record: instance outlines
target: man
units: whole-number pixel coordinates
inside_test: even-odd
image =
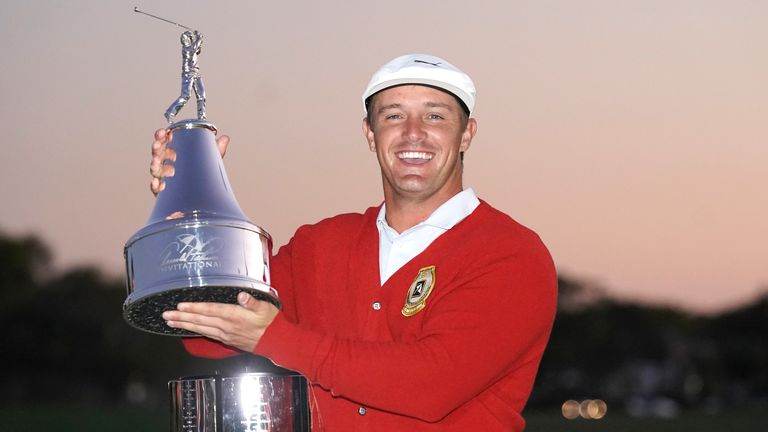
[[[193,331],[207,337],[185,340],[186,349],[197,356],[220,357],[246,352],[266,356],[277,364],[302,373],[311,382],[316,404],[313,408],[313,430],[432,431],[520,431],[525,425],[520,414],[528,397],[551,328],[556,302],[556,276],[549,253],[534,233],[477,198],[471,189],[462,189],[463,158],[477,130],[477,121],[470,116],[475,104],[475,86],[467,75],[439,57],[418,54],[399,57],[382,67],[371,80],[363,96],[367,116],[363,121],[363,134],[380,164],[385,202],[360,214],[343,214],[298,229],[293,238],[272,259],[272,282],[281,295],[282,311],[241,292],[237,305],[186,302],[163,314],[169,326]],[[162,176],[173,172],[161,162],[174,156],[166,151],[169,134],[158,130],[153,148],[153,192],[163,189]],[[218,141],[223,154],[229,138],[223,137]]]

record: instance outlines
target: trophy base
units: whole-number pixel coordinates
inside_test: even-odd
[[[171,432],[186,432],[190,431],[207,432],[261,431],[282,432],[303,432],[311,430],[311,412],[309,394],[309,386],[306,378],[294,372],[285,371],[278,373],[246,373],[235,376],[208,376],[184,377],[169,382],[168,386],[171,400]]]
[[[237,287],[215,286],[206,286],[204,287],[188,287],[164,291],[139,299],[126,306],[123,313],[125,320],[131,325],[141,330],[160,335],[179,336],[200,336],[194,333],[181,329],[177,329],[167,326],[161,315],[168,310],[175,310],[180,302],[204,302],[237,304],[237,296],[239,292],[247,292],[257,300],[266,301],[280,308],[280,301],[260,290]]]

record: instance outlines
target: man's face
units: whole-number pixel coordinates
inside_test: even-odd
[[[403,199],[413,202],[429,202],[438,206],[462,190],[462,169],[460,153],[467,150],[476,131],[475,119],[464,120],[462,108],[452,95],[430,87],[418,85],[404,85],[384,90],[375,95],[371,105],[371,125],[365,118],[363,129],[371,150],[376,152],[381,169],[386,200]]]

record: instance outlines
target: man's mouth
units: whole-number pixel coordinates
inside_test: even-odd
[[[411,151],[406,151],[397,153],[397,157],[401,160],[416,161],[428,161],[432,159],[434,155],[430,153],[425,152]]]

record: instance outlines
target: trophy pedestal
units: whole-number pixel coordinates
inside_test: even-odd
[[[310,428],[310,411],[307,380],[303,376],[286,371],[285,373],[247,373],[231,377],[213,376],[187,377],[168,382],[171,399],[171,432],[230,432],[261,431],[284,432],[308,432]]]

